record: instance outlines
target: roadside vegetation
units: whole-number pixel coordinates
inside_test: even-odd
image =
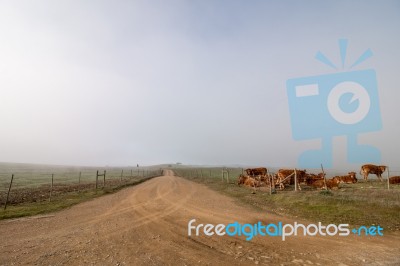
[[[260,211],[283,215],[294,218],[305,219],[313,222],[332,223],[348,223],[354,226],[369,225],[379,225],[387,231],[400,231],[400,185],[391,185],[388,191],[386,183],[375,180],[365,182],[358,177],[359,182],[355,184],[340,184],[340,189],[336,190],[317,190],[303,185],[301,191],[294,191],[294,187],[289,187],[283,191],[277,190],[275,194],[270,194],[269,189],[264,188],[256,189],[255,194],[251,188],[237,185],[237,177],[242,173],[242,169],[236,168],[229,169],[229,182],[222,180],[222,168],[177,168],[173,170],[177,175],[202,184],[206,185],[212,189],[236,199],[240,204],[244,204],[255,208]]]

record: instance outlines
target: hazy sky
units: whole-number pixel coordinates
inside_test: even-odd
[[[243,164],[273,166],[296,166],[299,153],[310,148],[319,148],[319,140],[295,141],[292,136],[286,86],[286,80],[292,78],[340,72],[314,59],[316,52],[321,51],[335,63],[340,63],[338,39],[348,38],[348,62],[353,62],[369,47],[374,55],[353,70],[376,69],[383,124],[381,131],[359,135],[359,141],[381,148],[383,163],[399,167],[400,149],[398,140],[400,133],[399,98],[400,44],[400,1],[207,1],[203,0],[161,1],[7,1],[0,0],[0,161],[38,163],[88,165],[128,165],[179,162],[187,164]],[[345,138],[339,137],[334,140],[335,167],[345,166]]]

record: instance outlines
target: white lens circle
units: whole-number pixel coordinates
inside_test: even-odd
[[[355,124],[361,121],[365,118],[369,111],[370,107],[370,98],[368,93],[363,86],[362,87],[359,83],[346,81],[348,82],[342,82],[335,86],[331,91],[328,96],[327,104],[329,112],[334,119],[338,122],[344,124]],[[356,100],[359,100],[359,105],[357,109],[353,112],[349,113],[344,111],[340,108],[339,103],[340,97],[346,93],[350,93],[354,95],[353,96],[350,103]]]

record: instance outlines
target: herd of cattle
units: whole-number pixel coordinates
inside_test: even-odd
[[[238,185],[242,184],[253,188],[267,186],[273,188],[278,187],[283,190],[288,185],[297,185],[297,188],[301,190],[300,184],[310,186],[316,188],[335,189],[339,188],[339,184],[343,183],[350,184],[357,182],[356,173],[354,172],[350,172],[346,175],[342,176],[337,176],[327,179],[325,173],[314,174],[305,172],[307,170],[287,169],[281,169],[275,174],[269,174],[267,168],[250,168],[245,170],[246,175],[242,174],[238,177]],[[365,181],[368,181],[369,174],[375,174],[382,182],[382,173],[386,171],[387,166],[378,166],[370,164],[366,164],[361,167],[360,173],[363,177]],[[389,179],[390,184],[400,184],[400,176],[394,176]]]

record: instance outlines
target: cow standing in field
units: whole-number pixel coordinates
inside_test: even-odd
[[[261,176],[259,175],[263,176],[267,175],[267,168],[261,167],[259,168],[251,168],[245,169],[246,172],[248,176],[254,177],[255,176]]]
[[[382,165],[378,166],[370,164],[366,164],[366,165],[361,166],[360,174],[362,174],[364,178],[364,180],[368,181],[368,175],[370,174],[374,174],[378,177],[381,182],[382,180],[382,173],[385,172],[387,167]]]
[[[268,180],[267,175],[268,171],[267,168],[261,167],[257,168],[251,168],[245,169],[246,175],[252,177],[261,182],[265,182],[265,184]]]
[[[349,172],[348,175],[344,176],[335,176],[337,177],[334,177],[338,179],[340,183],[346,183],[348,184],[357,183],[356,173],[354,172]]]

